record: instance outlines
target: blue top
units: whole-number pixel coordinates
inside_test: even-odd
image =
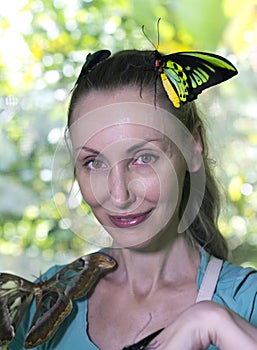
[[[243,268],[239,266],[234,266],[228,262],[224,262],[219,278],[214,295],[212,300],[229,308],[237,313],[257,327],[257,271],[251,268]],[[42,350],[69,350],[73,349],[80,350],[99,350],[90,340],[87,334],[87,300],[82,300],[73,302],[73,308],[71,313],[63,322],[52,339],[46,343],[33,349]],[[20,326],[13,341],[9,344],[8,349],[15,350],[24,350],[24,338],[33,315],[35,311],[35,304],[33,303],[29,314]],[[201,261],[197,277],[197,286],[199,290],[210,256],[210,255],[201,250]],[[58,271],[61,267],[54,266],[44,275],[50,277]],[[215,346],[211,345],[207,350],[218,350]]]

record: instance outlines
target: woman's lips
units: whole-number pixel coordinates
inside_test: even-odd
[[[147,219],[151,214],[152,210],[149,210],[149,211],[142,213],[131,215],[127,215],[117,216],[109,215],[110,219],[115,226],[121,228],[127,228],[135,226],[141,223]]]

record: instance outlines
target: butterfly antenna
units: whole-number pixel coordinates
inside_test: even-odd
[[[156,49],[156,45],[154,43],[149,37],[146,33],[145,31],[145,27],[146,26],[142,25],[142,31],[147,40],[151,43],[154,48]]]
[[[160,37],[159,24],[161,19],[160,17],[157,21],[156,27],[157,31],[157,45],[156,49],[158,50],[159,47]]]
[[[42,276],[41,271],[39,276],[34,274],[31,274],[32,278],[33,276],[34,281],[33,282],[37,283],[42,282]]]

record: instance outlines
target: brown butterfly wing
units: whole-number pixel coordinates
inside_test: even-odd
[[[67,265],[49,279],[45,281],[41,280],[37,283],[33,283],[14,275],[8,274],[0,274],[0,299],[2,304],[0,304],[0,314],[4,328],[8,334],[8,338],[0,333],[0,337],[4,342],[8,342],[13,338],[15,331],[32,299],[34,295],[36,302],[36,310],[28,333],[26,338],[25,345],[28,349],[42,344],[49,340],[54,334],[59,326],[72,310],[72,300],[86,296],[101,274],[113,268],[116,264],[113,258],[103,253],[94,253],[82,257]]]
[[[10,342],[14,336],[17,329],[22,319],[27,308],[30,304],[33,298],[34,287],[34,283],[31,282],[18,276],[6,273],[0,273],[0,345],[6,344]]]
[[[100,277],[102,275],[109,270],[113,269],[115,267],[116,263],[114,259],[108,255],[103,253],[94,253],[81,258],[84,263],[81,273],[74,277],[73,283],[67,285],[65,289],[65,293],[69,298],[74,299],[78,299],[86,296],[90,291]]]
[[[32,348],[40,345],[51,339],[54,334],[60,325],[63,321],[70,313],[72,309],[72,303],[70,299],[65,295],[57,290],[53,289],[54,290],[46,290],[41,294],[41,298],[38,302],[36,310],[28,333],[26,338],[25,345],[26,348]]]

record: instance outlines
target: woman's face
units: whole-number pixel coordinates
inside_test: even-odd
[[[139,247],[147,245],[161,232],[175,232],[179,222],[178,211],[182,193],[185,173],[188,167],[188,163],[184,156],[184,151],[180,149],[180,145],[186,143],[181,139],[183,135],[176,124],[167,118],[167,112],[158,113],[152,103],[152,96],[140,97],[137,90],[129,89],[108,93],[101,91],[94,92],[79,101],[74,110],[71,131],[71,135],[74,151],[76,176],[84,199],[90,207],[98,220],[110,234],[114,241],[114,245],[126,247],[133,246]],[[176,140],[174,143],[172,134]]]

